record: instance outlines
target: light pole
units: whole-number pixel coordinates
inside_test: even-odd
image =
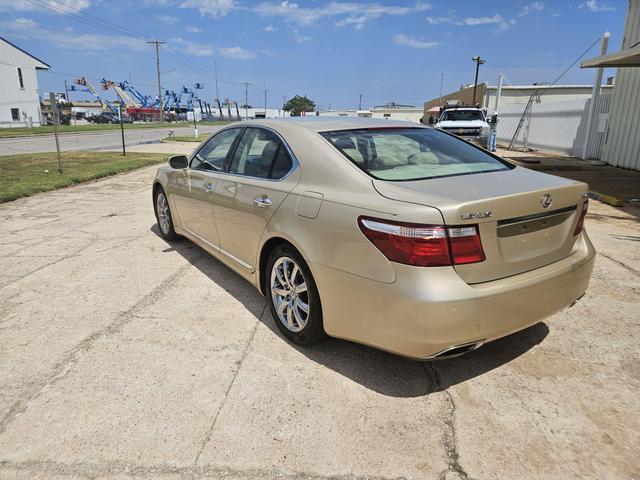
[[[478,79],[479,69],[480,65],[485,63],[487,61],[478,56],[474,56],[476,57],[472,57],[472,59],[476,64],[475,79],[474,83],[473,98],[472,104],[475,105],[476,103],[476,94]]]

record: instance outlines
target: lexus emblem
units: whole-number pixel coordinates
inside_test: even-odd
[[[544,194],[541,198],[540,202],[541,202],[542,207],[545,208],[545,209],[550,207],[552,203],[552,197],[548,194]]]

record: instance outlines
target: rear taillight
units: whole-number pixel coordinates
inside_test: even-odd
[[[588,198],[585,198],[579,218],[573,233],[574,236],[576,236],[582,232],[584,224],[584,221],[587,213],[588,207]]]
[[[484,261],[485,257],[476,225],[469,226],[449,227],[398,222],[361,216],[358,221],[359,227],[367,238],[391,261],[416,266],[448,266],[456,264],[464,264]]]

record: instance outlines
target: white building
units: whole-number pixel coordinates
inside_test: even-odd
[[[409,105],[397,105],[392,103],[388,105],[374,107],[368,110],[327,110],[319,112],[319,116],[332,116],[370,118],[388,119],[392,120],[409,121],[419,123],[423,115],[423,108],[419,108]]]
[[[48,70],[50,66],[1,37],[0,36],[0,128],[7,127],[39,126],[41,118],[36,70]]]
[[[500,106],[504,106],[514,104],[526,104],[533,93],[537,92],[541,94],[537,103],[548,103],[587,99],[591,98],[593,85],[540,85],[530,84],[528,85],[503,85],[501,89],[499,102]],[[483,105],[492,113],[495,108],[496,95],[498,90],[496,86],[487,86],[485,92]],[[613,92],[613,85],[602,85],[602,93]]]
[[[629,169],[640,170],[640,15],[640,0],[629,0],[625,27],[621,51],[583,61],[581,67],[586,68],[618,68],[609,117],[604,133],[604,144],[601,159],[610,165]]]

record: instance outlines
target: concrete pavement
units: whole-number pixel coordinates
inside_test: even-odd
[[[121,149],[121,132],[117,130],[109,130],[107,131],[65,133],[59,136],[61,151],[112,150]],[[25,153],[56,152],[54,135],[37,135],[25,137],[0,138],[0,155],[9,155]],[[147,142],[158,142],[169,134],[169,126],[162,128],[149,128],[125,129],[125,146],[135,146]],[[175,128],[175,135],[193,135],[193,128],[185,127]],[[199,126],[200,133],[210,133],[219,130],[222,126]]]
[[[336,339],[303,350],[288,343],[278,334],[263,297],[241,278],[186,240],[168,244],[157,235],[150,190],[154,167],[0,205],[0,479],[156,478],[303,479],[349,478],[484,479],[630,479],[639,478],[640,373],[636,347],[640,328],[638,284],[640,277],[640,232],[635,209],[628,213],[594,202],[586,224],[599,254],[589,292],[576,306],[524,331],[488,345],[462,358],[421,364]]]

